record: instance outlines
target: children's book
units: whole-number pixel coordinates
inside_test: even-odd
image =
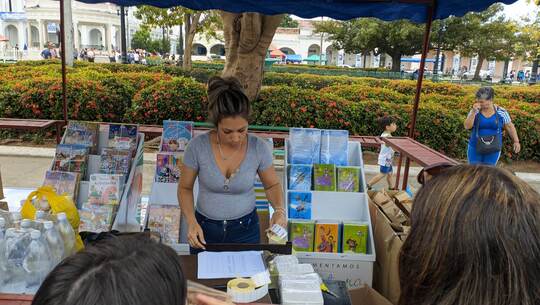
[[[180,223],[181,219],[181,213],[180,209],[178,205],[158,205],[150,204],[148,211],[148,227],[151,231],[160,233],[163,243],[170,244],[175,244],[179,242]]]
[[[360,192],[360,168],[356,167],[342,167],[338,166],[337,169],[337,191],[342,192]]]
[[[312,170],[312,165],[307,165],[291,164],[289,171],[289,183],[288,188],[291,190],[298,190],[309,191],[311,190]]]
[[[43,186],[49,186],[53,187],[56,193],[61,195],[69,196],[76,203],[79,183],[79,173],[56,171],[47,171],[45,177],[44,181]]]
[[[290,234],[289,234],[293,249],[296,251],[305,252],[313,252],[315,224],[315,221],[309,220],[299,220],[291,219],[290,222]]]
[[[88,153],[88,149],[85,145],[71,144],[58,144],[56,150],[55,157],[52,171],[76,172],[79,173],[82,180],[85,176],[87,167]]]
[[[349,132],[346,130],[322,130],[321,137],[321,143],[320,162],[318,163],[325,164],[332,164],[344,166],[348,166],[348,146]]]
[[[156,169],[155,182],[168,183],[178,183],[180,176],[180,167],[182,163],[182,159],[180,155],[169,153],[157,153]]]
[[[367,254],[367,249],[368,235],[369,229],[368,224],[359,222],[346,222],[343,224],[342,253],[356,253]]]
[[[177,152],[184,151],[188,143],[192,139],[193,133],[193,122],[176,121],[168,120],[164,120],[163,123],[163,131],[161,144],[160,151],[165,152]]]
[[[65,134],[63,144],[75,144],[82,145],[89,148],[89,154],[96,154],[98,145],[99,133],[99,124],[97,123],[76,121],[69,121]]]
[[[90,177],[89,187],[88,202],[91,204],[102,204],[117,205],[121,198],[122,193],[123,183],[124,176],[115,174],[92,174]]]
[[[114,124],[109,124],[109,133],[108,137],[109,141],[107,146],[111,148],[131,150],[133,153],[136,149],[137,141],[138,125]]]
[[[100,158],[100,166],[99,173],[106,174],[121,174],[126,178],[129,173],[131,162],[131,151],[123,149],[107,148],[103,148]]]
[[[340,241],[340,232],[339,230],[340,226],[339,222],[331,221],[317,221],[315,228],[315,252],[319,252],[338,253]]]
[[[98,233],[103,232],[107,232],[111,230],[112,223],[114,218],[115,206],[111,205],[93,204],[88,203],[90,202],[84,202],[79,212],[79,217],[80,221],[79,230],[81,232],[85,232],[83,231]]]
[[[311,192],[288,192],[289,200],[289,218],[294,219],[311,219],[312,201],[312,196]]]
[[[320,159],[321,139],[321,130],[317,129],[303,128],[291,128],[289,132],[289,154],[288,158],[290,164],[311,164],[318,163]]]
[[[336,191],[336,180],[335,165],[331,164],[314,164],[314,190],[319,191]]]

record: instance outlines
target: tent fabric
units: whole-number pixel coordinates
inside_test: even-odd
[[[288,13],[304,18],[312,18],[324,16],[340,20],[346,20],[359,17],[374,17],[388,21],[400,19],[408,19],[414,22],[426,22],[427,4],[430,0],[397,0],[391,1],[371,0],[297,0],[293,1],[285,0],[237,0],[233,1],[227,0],[80,0],[87,3],[97,3],[110,2],[118,5],[131,6],[146,4],[164,8],[180,5],[191,9],[200,10],[217,9],[235,13],[248,12],[257,12],[269,15]],[[434,19],[444,19],[451,15],[461,16],[471,11],[482,11],[494,3],[499,2],[510,4],[518,0],[503,0],[499,1],[489,0],[438,0],[436,4]]]
[[[282,58],[286,56],[286,54],[281,51],[282,50],[277,49],[270,51],[270,57],[277,57]]]
[[[286,61],[289,62],[297,62],[301,63],[302,61],[302,56],[297,54],[292,54],[290,55],[286,55]]]
[[[401,58],[401,62],[403,63],[407,62],[416,63],[420,63],[421,61],[421,59],[419,58]],[[424,61],[433,63],[437,60],[430,58],[426,58],[426,60]]]
[[[319,55],[313,54],[311,55],[307,58],[302,61],[306,61],[310,62],[312,61],[316,62],[319,62]],[[326,58],[325,54],[322,55],[322,60],[320,61],[326,62]]]

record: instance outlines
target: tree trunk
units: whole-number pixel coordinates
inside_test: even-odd
[[[506,59],[504,62],[503,73],[502,78],[503,76],[503,81],[506,80],[508,72],[509,63],[509,59]]]
[[[530,79],[529,82],[530,84],[534,84],[539,82],[538,69],[539,69],[540,59],[537,58],[537,59],[533,61],[533,62]]]
[[[392,71],[395,72],[400,72],[401,70],[401,54],[393,56],[391,56],[392,58]]]
[[[201,15],[200,11],[199,13],[189,14],[185,14],[184,20],[185,26],[185,40],[184,51],[183,64],[183,68],[189,70],[192,68],[192,61],[191,59],[193,43]]]
[[[475,81],[481,81],[480,72],[483,64],[484,58],[483,56],[479,56],[473,79]]]
[[[222,75],[224,77],[234,77],[238,79],[242,85],[246,94],[250,100],[255,100],[257,97],[262,85],[264,62],[267,50],[282,19],[283,15],[268,16],[255,13],[248,13],[238,14],[225,12],[221,12],[223,22],[226,54],[227,54],[225,66]]]

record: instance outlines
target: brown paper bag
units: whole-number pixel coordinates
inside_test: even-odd
[[[392,303],[387,300],[376,291],[370,287],[366,285],[362,287],[349,290],[349,293],[351,300],[352,305],[392,305]]]
[[[269,210],[264,210],[266,211],[257,211],[257,212],[259,219],[260,239],[260,243],[263,244],[268,244],[268,238],[266,232],[266,231],[269,227],[270,221],[269,214]]]

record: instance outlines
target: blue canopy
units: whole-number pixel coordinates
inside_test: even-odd
[[[296,62],[301,63],[302,61],[302,56],[297,54],[289,54],[291,55],[286,55],[286,61],[289,62]]]
[[[401,58],[401,62],[404,63],[404,62],[419,63],[421,62],[421,59],[419,58]],[[430,62],[434,63],[435,61],[435,59],[426,58],[425,62]]]
[[[434,19],[444,19],[451,15],[461,16],[470,11],[482,11],[494,3],[499,2],[510,4],[518,0],[503,0],[499,1],[487,0],[397,0],[392,1],[376,0],[297,0],[293,1],[285,0],[165,0],[80,0],[87,3],[97,3],[108,2],[125,6],[132,6],[144,4],[165,8],[179,5],[197,10],[217,9],[235,13],[248,12],[257,12],[269,15],[288,13],[304,18],[311,18],[325,16],[340,20],[345,20],[360,17],[374,17],[384,20],[408,19],[415,22],[426,22],[426,10],[428,5],[436,2]]]

